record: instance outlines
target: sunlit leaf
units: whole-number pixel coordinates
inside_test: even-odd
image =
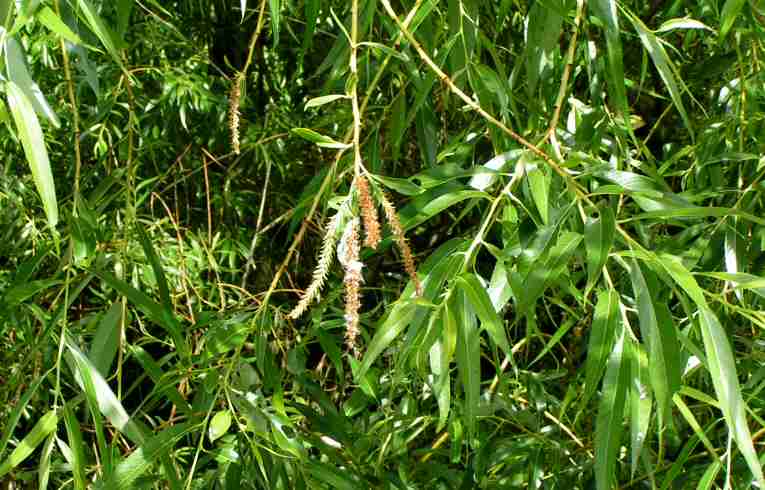
[[[6,82],[6,88],[8,101],[24,151],[30,166],[35,184],[42,200],[49,225],[54,228],[58,221],[58,207],[54,182],[45,142],[37,117],[29,101],[20,88],[13,82]]]
[[[56,410],[51,410],[44,414],[35,424],[30,431],[19,443],[6,460],[0,463],[0,478],[8,473],[29,457],[39,444],[52,432],[56,429],[58,421],[58,416]]]

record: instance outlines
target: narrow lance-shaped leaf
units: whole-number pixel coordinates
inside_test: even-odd
[[[664,349],[664,342],[668,340],[662,337],[650,291],[643,274],[637,261],[633,261],[630,267],[630,275],[638,311],[639,324],[642,337],[647,344],[648,357],[649,377],[657,403],[657,412],[659,424],[662,428],[670,406],[672,393],[670,393],[668,372]]]
[[[599,406],[596,420],[595,439],[595,476],[598,490],[611,490],[614,482],[615,467],[621,440],[624,410],[626,396],[629,385],[630,359],[630,342],[626,337],[626,329],[620,326],[616,341],[607,365],[603,386],[603,393]]]
[[[613,290],[599,292],[588,342],[587,356],[585,364],[585,388],[582,405],[586,403],[595,392],[601,377],[605,369],[607,361],[615,341],[620,319],[619,312],[619,297],[617,292]]]
[[[78,35],[71,30],[51,8],[46,6],[38,11],[35,16],[37,20],[38,20],[50,30],[73,44],[81,44],[82,42]]]
[[[98,372],[96,368],[70,339],[66,339],[65,343],[71,357],[73,370],[83,391],[85,390],[83,379],[87,378],[95,390],[99,410],[112,424],[116,428],[134,442],[141,442],[144,438],[139,428],[131,418],[106,381]]]
[[[270,13],[271,19],[271,24],[273,39],[273,45],[276,46],[278,45],[280,30],[280,22],[281,4],[281,0],[269,0]]]
[[[498,346],[507,354],[511,354],[511,350],[505,330],[503,322],[495,310],[486,289],[473,274],[464,274],[458,280],[459,285],[481,322],[481,326],[487,331],[494,342]]]
[[[622,116],[624,121],[628,121],[629,110],[627,101],[623,60],[623,55],[616,0],[595,0],[589,3],[593,14],[600,19],[604,26],[607,50],[607,62],[610,76],[608,82],[609,91],[616,104],[617,111]]]
[[[587,255],[587,281],[586,292],[588,293],[594,285],[601,273],[601,271],[607,261],[609,253],[613,245],[615,236],[615,218],[613,212],[609,206],[605,205],[599,207],[599,217],[588,220],[585,225],[584,238]]]
[[[60,122],[55,112],[50,106],[38,85],[32,78],[27,67],[26,57],[23,46],[13,37],[8,37],[5,41],[4,49],[6,68],[9,81],[13,82],[24,94],[33,107],[37,114],[46,118],[57,128],[60,127]]]
[[[168,428],[149,438],[136,450],[129,456],[118,464],[110,475],[104,480],[99,481],[95,488],[101,490],[118,490],[135,488],[135,480],[148,471],[157,459],[165,456],[173,447],[177,441],[196,427],[193,423],[184,423]]]
[[[662,265],[678,284],[690,297],[699,309],[699,319],[710,375],[728,428],[759,486],[765,488],[765,479],[759,459],[753,445],[746,417],[746,407],[738,380],[734,356],[726,333],[716,316],[709,307],[702,291],[694,278],[678,258],[663,254],[660,259]]]
[[[42,200],[48,222],[51,227],[55,227],[58,221],[58,211],[54,181],[42,131],[35,113],[29,101],[20,88],[14,82],[7,82],[6,87],[8,101],[24,151],[30,166],[35,184]]]
[[[111,56],[124,72],[126,72],[116,43],[110,30],[98,14],[94,6],[87,0],[77,0],[77,3],[84,18],[90,28],[98,38]]]
[[[724,5],[721,14],[721,25],[719,33],[719,37],[720,41],[724,40],[733,25],[741,10],[746,2],[746,0],[727,0]]]
[[[20,442],[18,446],[14,449],[6,460],[0,464],[0,478],[6,474],[23,462],[26,458],[30,456],[35,449],[45,438],[49,434],[55,430],[58,422],[58,416],[55,410],[51,410],[41,417],[31,430]]]
[[[637,345],[632,345],[632,358],[630,390],[630,399],[631,457],[631,474],[633,478],[636,473],[640,456],[648,431],[652,410],[653,399],[648,384],[648,361],[645,351]]]
[[[461,291],[455,291],[447,307],[453,309],[454,313],[458,317],[456,356],[458,370],[465,397],[464,403],[465,425],[471,438],[475,435],[476,421],[480,396],[480,351],[479,332],[477,328],[475,315],[467,303]]]
[[[682,79],[677,79],[675,75],[677,71],[663,46],[658,38],[645,26],[641,20],[631,14],[627,15],[635,28],[642,43],[652,60],[661,78],[670,94],[671,98],[692,138],[695,136],[689,118],[682,100],[682,90],[687,90]]]

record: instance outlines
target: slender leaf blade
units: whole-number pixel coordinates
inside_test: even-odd
[[[29,101],[23,92],[13,81],[6,83],[8,101],[26,157],[29,163],[37,190],[41,198],[49,225],[53,228],[58,222],[58,209],[54,182],[49,159],[42,131],[35,113]]]

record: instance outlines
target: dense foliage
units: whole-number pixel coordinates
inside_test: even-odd
[[[249,0],[0,0],[3,171],[0,180],[0,469],[1,488],[321,488],[344,489],[465,488],[763,488],[760,461],[765,422],[765,342],[765,234],[764,79],[765,3],[759,0],[492,0]]]

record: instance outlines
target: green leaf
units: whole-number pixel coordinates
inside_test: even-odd
[[[165,275],[158,255],[155,250],[150,239],[143,228],[140,224],[136,224],[136,229],[139,240],[146,256],[152,268],[156,279],[160,297],[162,304],[165,309],[165,313],[171,315],[174,309]]]
[[[690,409],[681,398],[679,394],[675,394],[673,397],[673,401],[677,407],[679,412],[684,418],[690,427],[691,427],[698,438],[704,445],[709,453],[717,459],[720,459],[714,446],[708,438],[705,432]]]
[[[414,196],[423,193],[424,191],[421,187],[413,183],[408,179],[389,177],[371,174],[372,179],[397,192],[400,194],[408,196]]]
[[[622,47],[616,0],[593,0],[589,4],[593,14],[603,23],[606,39],[608,71],[610,75],[608,81],[609,94],[615,103],[618,114],[626,121],[630,113],[627,99],[623,61],[624,57]]]
[[[316,97],[308,100],[303,108],[306,110],[310,108],[318,107],[341,99],[346,99],[349,97],[347,95],[339,94],[335,94],[331,95],[328,95]]]
[[[229,410],[221,410],[214,415],[211,420],[208,427],[208,435],[210,442],[213,442],[227,433],[232,423],[232,417]]]
[[[494,343],[503,350],[506,354],[511,355],[511,350],[505,330],[504,323],[495,310],[485,288],[473,274],[464,274],[457,279],[457,283],[480,320],[482,326],[489,334]]]
[[[667,54],[660,40],[643,23],[640,19],[630,13],[626,14],[635,28],[642,43],[652,60],[659,74],[670,94],[671,98],[692,138],[694,138],[694,132],[682,100],[682,91],[688,91],[682,79],[676,79],[677,70],[672,61]]]
[[[155,460],[169,454],[175,444],[188,433],[195,429],[196,425],[192,423],[183,423],[168,428],[149,438],[136,450],[129,456],[118,464],[110,475],[104,480],[99,481],[95,488],[102,490],[127,490],[135,488],[135,481],[153,466]]]
[[[13,433],[20,419],[27,409],[27,405],[35,394],[42,381],[46,379],[46,376],[38,376],[24,392],[3,422],[4,426],[2,435],[0,438],[0,456],[1,458]]]
[[[46,437],[56,429],[58,421],[58,416],[55,410],[51,410],[42,416],[37,422],[29,433],[23,438],[5,461],[0,464],[0,477],[5,475],[24,461]]]
[[[630,276],[637,306],[640,329],[642,337],[647,344],[649,373],[650,382],[657,402],[657,414],[660,428],[663,428],[671,404],[672,388],[676,389],[680,381],[675,382],[673,370],[668,366],[671,362],[666,354],[669,350],[673,351],[679,349],[676,336],[668,334],[669,329],[674,330],[674,324],[664,328],[660,328],[650,291],[643,274],[637,261],[633,261],[630,267]],[[675,345],[666,345],[672,343]]]
[[[13,20],[14,8],[16,4],[15,0],[0,0],[0,25],[5,28],[7,32],[10,28]]]
[[[36,115],[29,101],[22,91],[13,81],[6,83],[6,88],[9,104],[25,154],[29,163],[37,190],[41,197],[49,225],[54,228],[58,222],[58,211],[54,181],[43,135]]]
[[[307,128],[293,128],[291,131],[298,136],[306,140],[314,143],[321,147],[335,149],[345,149],[350,147],[352,145],[339,142],[329,137]]]
[[[157,390],[179,410],[188,416],[192,413],[192,409],[189,403],[185,400],[174,386],[168,382],[168,377],[162,370],[161,366],[140,346],[130,345],[129,350],[131,354],[138,362],[143,370],[155,384]]]
[[[134,288],[130,285],[105,270],[99,270],[93,272],[111,287],[127,297],[134,305],[150,318],[153,322],[165,328],[172,338],[179,353],[183,358],[189,355],[188,347],[181,333],[180,327],[172,312],[167,310],[153,300],[145,293]]]
[[[71,459],[70,463],[72,467],[74,486],[75,490],[83,490],[87,487],[85,479],[85,465],[82,434],[79,423],[73,411],[70,403],[66,403],[63,409],[63,416],[66,428],[69,445],[71,452]]]
[[[631,445],[631,477],[635,476],[643,446],[647,436],[651,417],[653,400],[649,386],[649,374],[648,361],[645,351],[638,345],[632,344],[632,353],[631,380],[629,389],[630,411]]]
[[[730,30],[747,0],[727,0],[724,5],[721,14],[721,25],[719,33],[719,40],[723,41]]]
[[[273,40],[273,46],[276,47],[279,41],[280,26],[281,0],[269,0],[270,13],[270,17]]]
[[[528,14],[526,34],[527,38],[525,57],[525,61],[527,77],[527,96],[535,100],[537,85],[540,79],[553,68],[553,51],[558,49],[558,41],[560,37],[563,20],[562,12],[563,6],[560,0],[550,2],[534,2]]]
[[[608,255],[613,245],[616,231],[615,218],[612,209],[607,205],[599,206],[599,216],[594,219],[590,218],[585,224],[584,234],[584,238],[587,254],[587,280],[586,293],[587,295],[599,277],[608,259]]]
[[[582,402],[583,407],[594,393],[604,371],[615,340],[615,334],[619,330],[621,318],[619,312],[619,296],[615,290],[600,291],[597,298],[591,330],[589,337],[585,367],[585,390]]]
[[[408,230],[424,222],[448,208],[458,203],[468,199],[485,198],[489,196],[485,193],[480,191],[464,189],[456,189],[452,186],[448,185],[444,185],[431,190],[417,196],[406,206],[399,213],[403,230]]]
[[[485,172],[473,176],[468,185],[478,190],[484,191],[493,184],[500,172],[504,171],[507,164],[518,160],[523,155],[526,150],[511,150],[497,155],[481,166],[493,172]]]
[[[677,29],[702,29],[714,32],[712,28],[697,20],[689,18],[678,18],[676,19],[671,19],[662,23],[662,25],[654,32],[659,33],[668,32]]]
[[[734,356],[727,336],[717,317],[708,306],[703,292],[690,273],[676,257],[665,255],[659,257],[662,265],[678,284],[693,300],[699,311],[699,320],[710,374],[728,429],[747,463],[754,477],[761,487],[765,487],[765,480],[760,463],[753,445],[746,417],[746,407],[738,380]]]
[[[544,225],[547,225],[549,221],[549,192],[551,179],[540,166],[531,169],[526,172],[532,197]]]
[[[90,348],[88,357],[101,375],[105,377],[109,375],[110,368],[118,349],[120,334],[120,329],[122,318],[122,304],[119,302],[114,302],[101,319],[99,323]]]
[[[573,255],[582,239],[582,235],[572,232],[566,232],[561,234],[555,246],[536,260],[530,268],[523,281],[523,287],[514,285],[513,290],[518,289],[517,295],[519,299],[518,304],[518,311],[524,315],[529,313],[538,299],[549,285],[553,281],[561,274],[569,259]]]
[[[57,438],[55,432],[49,435],[41,451],[40,462],[38,469],[38,490],[47,490],[49,481],[51,466],[51,457],[56,439]]]
[[[112,33],[108,28],[96,11],[95,7],[91,4],[89,0],[77,0],[77,4],[82,15],[89,27],[98,38],[117,64],[119,65],[123,72],[127,73],[122,61],[118,48]]]
[[[461,382],[465,396],[464,406],[465,425],[471,438],[475,435],[481,385],[480,372],[480,338],[474,313],[465,300],[464,294],[458,290],[452,293],[451,299],[446,306],[457,319],[456,361]]]
[[[242,22],[244,19],[246,14],[247,4],[247,0],[240,0],[241,20]]]
[[[139,426],[133,421],[104,378],[100,375],[95,367],[73,342],[67,338],[65,344],[69,352],[72,369],[76,376],[77,382],[85,392],[84,379],[94,387],[99,410],[112,424],[118,430],[124,434],[131,440],[140,443],[143,439]]]
[[[602,396],[598,409],[595,431],[595,476],[598,490],[611,490],[614,484],[615,466],[619,451],[622,432],[622,426],[626,396],[629,387],[630,371],[630,341],[626,339],[625,329],[620,327],[614,347],[608,361],[603,385]]]
[[[38,11],[35,16],[43,25],[56,34],[73,44],[82,44],[82,42],[78,35],[71,30],[51,8],[45,6]]]
[[[41,90],[28,71],[25,52],[21,44],[14,37],[6,37],[4,48],[6,68],[9,81],[14,83],[23,93],[31,104],[37,114],[44,117],[50,121],[56,128],[60,128],[60,122],[55,112],[50,106]],[[11,104],[11,110],[15,109]]]
[[[722,461],[718,459],[709,465],[700,479],[696,488],[698,490],[709,490],[713,488],[719,472],[722,469],[723,465]]]

